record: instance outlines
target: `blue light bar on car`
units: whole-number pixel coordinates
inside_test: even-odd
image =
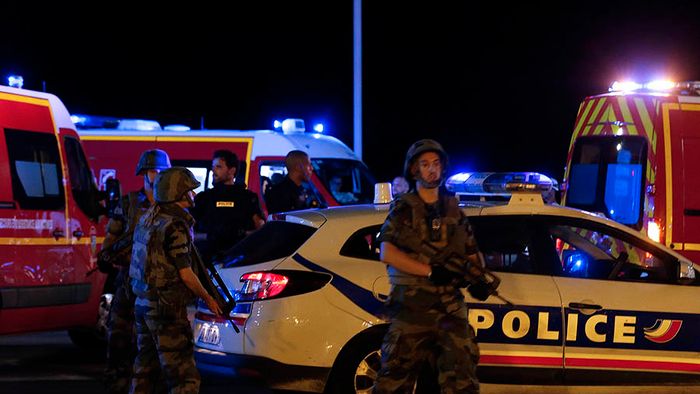
[[[448,178],[446,184],[447,189],[455,193],[471,195],[508,195],[515,191],[528,192],[535,192],[539,193],[548,191],[556,187],[557,183],[552,179],[544,174],[533,172],[504,172],[500,173],[492,172],[475,172],[473,173],[458,173]]]

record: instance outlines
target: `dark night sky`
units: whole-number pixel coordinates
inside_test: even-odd
[[[666,75],[679,80],[700,79],[700,5],[693,2],[579,2],[572,6],[529,2],[514,6],[499,2],[487,7],[476,2],[404,2],[364,1],[364,160],[381,181],[400,173],[406,148],[417,138],[434,138],[446,145],[455,170],[537,170],[560,178],[578,104],[586,95],[604,92],[612,80],[630,77],[643,81]],[[205,2],[144,8],[144,2],[92,2],[81,5],[58,1],[51,5],[14,1],[3,4],[3,22],[0,26],[0,76],[18,72],[25,77],[25,88],[41,90],[43,80],[48,91],[61,97],[71,112],[158,119],[162,123],[183,123],[197,128],[203,115],[206,128],[268,128],[274,118],[295,117],[325,121],[330,133],[352,146],[352,1],[346,0],[303,2],[244,2],[209,7]]]

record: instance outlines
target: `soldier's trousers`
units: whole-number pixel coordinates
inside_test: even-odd
[[[162,370],[170,394],[195,394],[199,392],[200,376],[196,368],[194,358],[194,345],[192,328],[187,316],[186,302],[176,302],[161,298],[156,301],[137,297],[135,305],[136,327],[138,351],[135,361],[131,389],[130,393],[149,394],[155,389]]]
[[[132,374],[134,358],[136,354],[136,344],[134,332],[134,303],[135,297],[128,282],[128,270],[122,268],[117,275],[115,282],[115,292],[112,299],[108,320],[107,343],[107,363],[104,378],[107,391],[111,394],[123,394],[128,393]]]
[[[382,344],[382,364],[374,389],[374,394],[393,393],[412,393],[417,378],[425,364],[429,363],[437,369],[439,385],[443,394],[462,393],[479,393],[479,385],[476,372],[479,357],[479,350],[474,338],[474,334],[467,320],[467,309],[460,296],[448,293],[436,294],[434,285],[421,288],[421,286],[393,286],[387,306],[390,308],[391,324]]]

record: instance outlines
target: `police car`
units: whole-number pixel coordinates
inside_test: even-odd
[[[695,338],[700,329],[700,303],[695,271],[699,267],[668,248],[623,225],[585,211],[542,203],[541,187],[547,185],[546,177],[534,173],[490,174],[460,174],[449,179],[448,186],[459,194],[463,208],[473,227],[488,268],[502,280],[498,292],[513,305],[493,296],[483,303],[468,297],[470,322],[476,333],[481,353],[479,376],[482,381],[539,384],[594,384],[613,385],[680,382],[700,384],[700,342]],[[218,270],[234,292],[238,302],[230,321],[213,315],[201,304],[195,316],[196,360],[201,371],[229,374],[256,370],[272,387],[317,392],[370,392],[380,364],[379,349],[387,325],[382,306],[390,287],[384,263],[380,263],[376,236],[389,211],[388,203],[295,212],[280,215],[232,249],[231,258]],[[514,180],[525,181],[512,196],[501,186]],[[241,328],[241,334],[234,333],[231,323]]]

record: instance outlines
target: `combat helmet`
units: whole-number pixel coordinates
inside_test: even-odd
[[[414,176],[411,171],[411,168],[417,158],[423,153],[432,151],[437,153],[440,157],[442,164],[442,170],[441,179],[445,179],[447,173],[448,157],[441,144],[434,140],[430,139],[423,139],[416,142],[410,146],[407,152],[404,167],[404,177],[411,183],[416,181]]]
[[[154,182],[155,186],[154,198],[157,203],[166,203],[179,201],[186,192],[198,188],[201,184],[189,169],[182,167],[172,167],[160,172],[156,177]]]
[[[136,176],[142,175],[143,171],[155,169],[158,170],[163,170],[171,167],[171,165],[168,154],[164,151],[159,149],[154,149],[150,150],[147,150],[142,153],[136,167]]]

